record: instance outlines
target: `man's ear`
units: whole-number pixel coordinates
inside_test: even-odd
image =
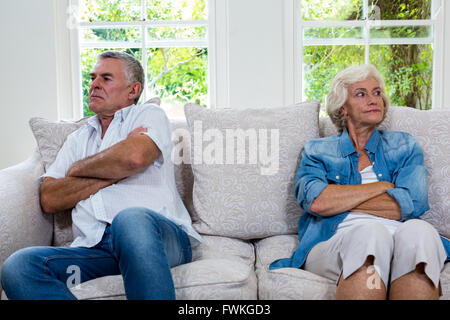
[[[142,86],[140,82],[136,82],[130,85],[129,95],[129,99],[131,100],[135,100],[138,97],[142,90]]]

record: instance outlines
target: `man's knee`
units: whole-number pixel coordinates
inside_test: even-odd
[[[29,275],[33,272],[30,268],[35,268],[38,263],[40,259],[36,253],[35,255],[35,248],[31,247],[19,250],[14,253],[3,263],[1,273],[1,282],[3,289],[7,292],[8,288],[13,288],[16,286],[15,282],[19,282],[23,281],[24,275]]]
[[[154,222],[153,218],[156,213],[146,208],[142,207],[131,207],[133,208],[128,208],[121,211],[115,216],[111,224],[112,229],[125,228],[129,228],[133,229],[143,224],[148,224]]]
[[[118,245],[118,242],[122,243],[123,241],[128,242],[141,242],[145,239],[149,240],[159,236],[160,230],[158,220],[158,214],[146,208],[140,207],[135,207],[131,208],[128,208],[118,213],[111,223],[111,235],[115,244]]]

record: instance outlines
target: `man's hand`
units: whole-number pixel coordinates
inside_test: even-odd
[[[145,132],[147,132],[147,128],[141,127],[143,126],[140,126],[136,128],[129,133],[127,137],[128,138],[135,136],[137,136],[143,134]]]
[[[49,177],[44,179],[41,185],[40,194],[40,201],[43,211],[47,213],[55,213],[60,211],[74,208],[77,203],[96,193],[101,189],[113,184],[118,181],[110,179],[110,180],[91,178],[86,178],[68,177],[57,179]]]
[[[125,178],[144,170],[160,156],[161,152],[151,138],[142,134],[148,131],[145,127],[140,126],[129,133],[126,139],[117,143],[109,148],[99,153],[76,162],[72,164],[67,173],[65,178],[58,179],[46,178],[41,186],[41,206],[45,212],[52,213],[75,207],[78,202],[87,198],[100,190]]]
[[[158,147],[149,136],[142,134],[148,130],[142,127],[138,127],[129,133],[127,139],[123,140],[108,148],[94,155],[76,162],[69,168],[67,176],[88,178],[111,179],[121,180],[144,170],[154,162],[161,154],[161,152]]]

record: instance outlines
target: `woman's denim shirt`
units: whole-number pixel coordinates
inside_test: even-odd
[[[300,166],[297,172],[294,191],[298,202],[305,212],[300,218],[298,226],[299,245],[291,257],[277,260],[271,263],[270,270],[286,267],[298,268],[303,266],[307,255],[314,245],[322,241],[328,240],[335,232],[339,224],[347,215],[349,211],[329,217],[323,217],[311,212],[310,208],[312,203],[329,184],[346,185],[352,185],[361,184],[361,176],[358,170],[358,163],[359,155],[349,137],[348,132],[345,128],[341,134],[310,141],[305,145]],[[365,149],[379,181],[387,181],[392,183],[396,186],[386,191],[397,201],[401,209],[402,221],[414,218],[418,218],[429,209],[428,201],[427,170],[424,166],[423,154],[421,148],[415,139],[408,133],[375,129],[366,145]],[[450,240],[441,237],[447,254],[447,262],[450,255]]]

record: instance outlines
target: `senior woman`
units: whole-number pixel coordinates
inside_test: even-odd
[[[429,209],[426,178],[428,172],[424,166],[422,150],[414,138],[407,133],[380,130],[376,127],[384,120],[389,106],[389,101],[384,91],[385,87],[383,80],[373,64],[346,68],[334,78],[327,99],[327,112],[340,133],[330,137],[310,141],[305,146],[295,182],[295,196],[305,212],[300,218],[298,233],[300,242],[292,257],[275,261],[270,265],[270,269],[285,267],[298,267],[333,280],[337,284],[336,299],[438,299],[440,295],[439,277],[445,263],[449,260],[450,242],[439,236],[435,228],[425,221],[418,218]]]

